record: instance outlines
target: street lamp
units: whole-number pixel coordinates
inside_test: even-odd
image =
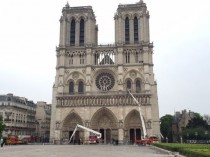
[[[207,140],[208,131],[206,131],[204,132],[206,139]]]
[[[197,141],[198,132],[195,132],[196,139]]]
[[[189,137],[189,133],[187,133],[187,142],[188,144]]]
[[[168,143],[168,138],[166,136],[166,143]]]

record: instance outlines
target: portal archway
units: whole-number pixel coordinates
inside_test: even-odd
[[[91,123],[90,124],[91,128],[98,131],[102,133],[102,142],[106,143],[104,144],[112,143],[113,139],[116,140],[118,139],[118,121],[116,117],[115,116],[112,111],[104,107],[105,108],[102,108],[97,111],[96,112],[91,119]]]
[[[63,122],[62,129],[62,139],[65,140],[69,140],[77,124],[83,125],[82,119],[81,118],[77,113],[73,112],[74,113],[71,113],[67,116]],[[84,131],[80,129],[77,130],[79,131],[76,131],[75,135],[71,141],[69,142],[74,143],[72,142],[76,143],[79,143],[81,138],[84,136]]]
[[[129,112],[125,119],[124,123],[125,139],[129,140],[131,143],[135,143],[136,140],[140,140],[141,138],[142,130],[142,126],[140,118],[140,115],[138,111],[137,110],[133,110]]]

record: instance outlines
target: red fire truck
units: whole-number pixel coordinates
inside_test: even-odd
[[[99,143],[98,138],[96,134],[90,132],[89,141],[88,140],[89,144],[94,144]]]
[[[152,136],[150,137],[145,139],[137,140],[136,139],[136,144],[140,145],[144,145],[154,143],[158,143],[159,141],[158,137],[154,136]]]

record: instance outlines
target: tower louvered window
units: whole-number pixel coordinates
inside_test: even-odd
[[[128,17],[126,17],[125,22],[125,43],[128,44],[130,43],[130,38],[129,35],[130,37],[129,30],[129,21]]]
[[[75,33],[76,25],[75,27],[76,24],[74,18],[71,22],[70,35],[70,44],[71,46],[75,46]]]
[[[80,22],[80,39],[79,40],[80,46],[84,46],[84,19],[81,19]]]
[[[136,16],[135,15],[134,22],[134,43],[138,43],[138,20]]]

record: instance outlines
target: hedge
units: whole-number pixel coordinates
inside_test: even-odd
[[[210,157],[210,145],[204,144],[185,144],[169,143],[155,143],[154,145],[158,147],[172,151],[179,152],[181,154],[186,156],[187,157]]]

